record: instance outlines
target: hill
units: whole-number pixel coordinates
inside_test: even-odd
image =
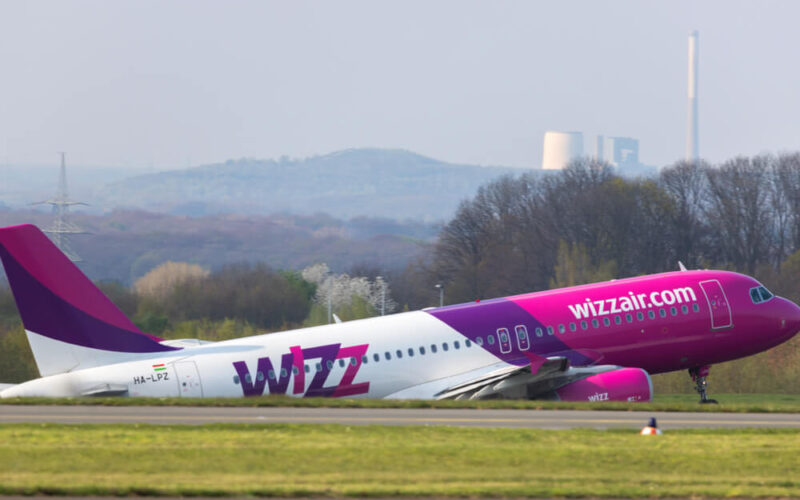
[[[461,200],[472,196],[480,185],[507,173],[520,173],[519,169],[450,164],[403,150],[375,149],[353,149],[299,160],[283,157],[277,160],[240,159],[218,164],[137,176],[105,186],[93,203],[108,207],[125,207],[179,215],[200,216],[224,213],[263,214],[283,213],[304,214],[326,213],[339,218],[363,216],[441,221],[450,217]]]
[[[71,248],[84,260],[79,265],[89,277],[96,280],[111,280],[129,284],[166,260],[191,262],[210,269],[217,269],[224,265],[243,262],[264,262],[277,269],[300,269],[318,262],[326,262],[334,271],[346,271],[355,266],[365,266],[382,269],[399,269],[421,254],[424,248],[436,235],[436,227],[419,223],[400,223],[386,219],[360,218],[344,221],[324,215],[306,216],[282,215],[259,216],[219,215],[199,217],[176,216],[135,211],[117,211],[104,216],[76,213],[69,218],[88,232],[70,237]],[[43,228],[51,224],[52,216],[38,211],[0,211],[0,227],[31,222]]]

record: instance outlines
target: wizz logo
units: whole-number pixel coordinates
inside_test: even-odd
[[[269,357],[258,358],[256,375],[252,376],[245,361],[234,361],[233,365],[237,373],[245,396],[261,396],[268,386],[269,394],[287,394],[291,374],[295,375],[291,394],[302,394],[306,397],[341,397],[367,393],[369,389],[369,382],[354,384],[353,381],[362,363],[362,357],[368,348],[368,344],[344,347],[340,343],[306,348],[292,346],[289,353],[281,355],[280,368],[276,369]],[[336,361],[341,359],[347,360],[345,372],[337,385],[324,386]],[[315,372],[309,386],[305,389],[306,381],[305,362],[309,359],[318,359],[317,365],[320,369]]]

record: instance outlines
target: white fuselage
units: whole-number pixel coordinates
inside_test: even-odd
[[[423,311],[393,315],[212,343],[154,355],[136,355],[140,359],[42,377],[1,391],[0,397],[66,397],[95,394],[125,393],[130,396],[157,397],[183,396],[188,397],[236,397],[278,393],[296,397],[319,396],[430,398],[443,389],[488,368],[509,366],[490,353],[471,343],[463,336],[441,321]]]

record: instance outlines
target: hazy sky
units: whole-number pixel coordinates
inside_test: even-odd
[[[686,121],[687,34],[694,29],[700,30],[700,155],[715,162],[737,155],[800,149],[800,67],[798,63],[800,2],[664,1],[381,1],[259,2],[241,1],[0,1],[0,163],[56,163],[56,151],[66,150],[74,164],[181,167],[241,157],[309,156],[352,147],[391,147],[408,149],[448,161],[526,167],[540,165],[545,130],[583,130],[587,144],[598,133],[639,138],[641,161],[659,166],[683,157]]]

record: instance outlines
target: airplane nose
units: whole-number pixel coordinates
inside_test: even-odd
[[[781,331],[786,334],[786,339],[793,337],[800,329],[800,306],[787,299],[782,299],[783,305],[781,312]]]

